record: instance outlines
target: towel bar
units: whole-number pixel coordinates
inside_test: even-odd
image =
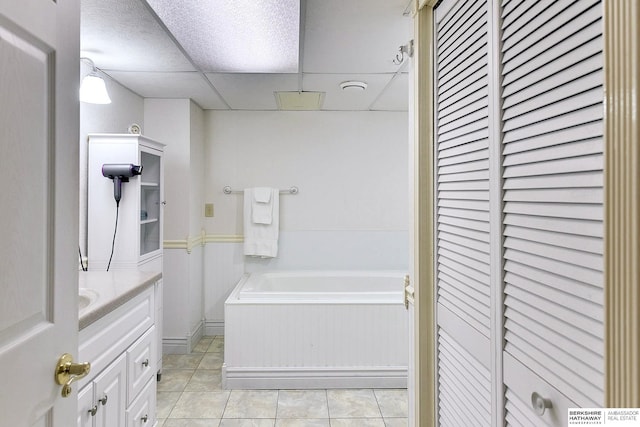
[[[224,186],[223,189],[224,194],[237,194],[244,193],[244,191],[242,190],[234,190],[229,186]],[[293,194],[293,195],[297,194],[299,190],[297,186],[293,186],[286,190],[280,190],[279,193],[282,194]]]

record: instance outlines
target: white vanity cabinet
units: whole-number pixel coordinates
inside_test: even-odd
[[[157,307],[155,301],[156,283],[148,286],[141,292],[99,319],[80,330],[79,357],[92,363],[90,374],[73,386],[79,388],[78,397],[78,427],[115,427],[154,426],[156,422],[156,396],[157,342],[155,322]]]
[[[78,410],[78,427],[111,426],[125,426],[126,390],[126,356],[123,354],[114,361],[94,379],[91,383],[83,387],[78,396],[79,401]]]

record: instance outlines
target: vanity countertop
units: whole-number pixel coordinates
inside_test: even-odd
[[[162,277],[162,273],[134,270],[118,270],[109,272],[103,271],[79,272],[79,294],[84,306],[80,305],[79,312],[79,330],[83,329],[140,293],[153,284]]]

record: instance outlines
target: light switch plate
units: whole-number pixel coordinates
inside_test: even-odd
[[[214,205],[211,203],[206,203],[205,206],[205,217],[214,217]]]

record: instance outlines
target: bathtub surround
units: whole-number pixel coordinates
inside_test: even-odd
[[[225,354],[222,375],[223,387],[233,389],[281,389],[356,388],[366,387],[385,388],[405,388],[407,383],[408,316],[403,303],[404,271],[315,271],[303,270],[252,274],[243,277],[225,302]]]

